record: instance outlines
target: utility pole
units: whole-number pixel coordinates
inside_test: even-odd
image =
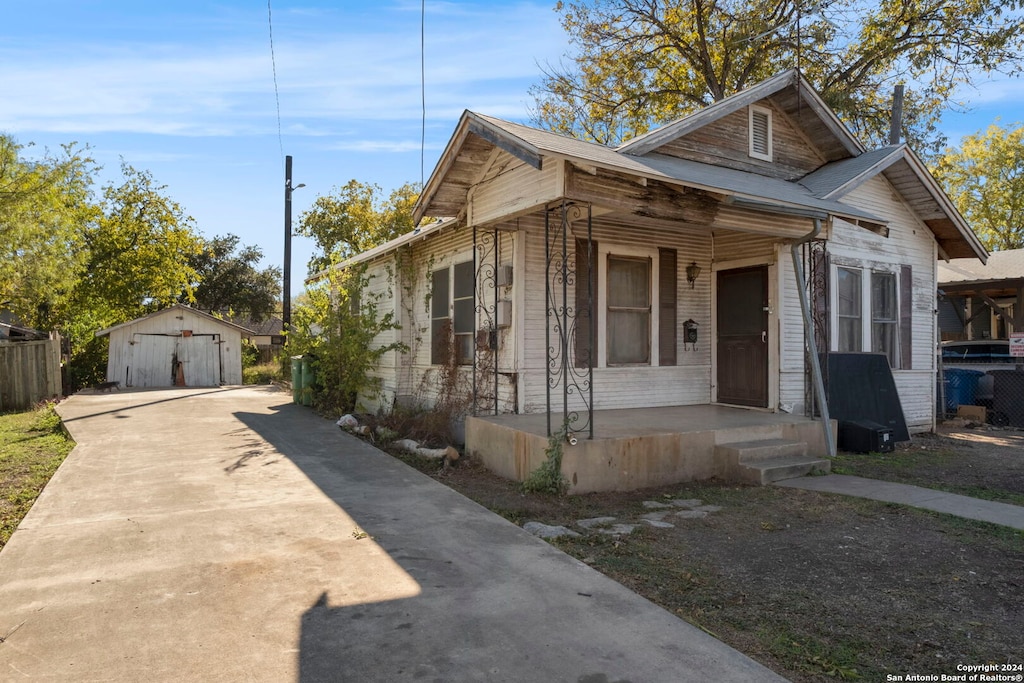
[[[291,321],[291,248],[292,226],[292,193],[294,189],[305,187],[304,183],[292,188],[292,157],[289,155],[285,157],[285,201],[284,228],[285,232],[283,270],[282,313],[283,329],[286,334],[290,329]]]

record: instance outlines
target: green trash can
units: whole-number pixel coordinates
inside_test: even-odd
[[[291,378],[293,399],[293,403],[301,404],[302,376],[302,356],[291,356]]]
[[[311,406],[312,402],[312,395],[314,380],[314,372],[311,364],[310,359],[303,357],[301,361],[301,389],[300,404],[307,406]]]

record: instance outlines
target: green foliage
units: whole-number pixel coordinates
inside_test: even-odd
[[[342,271],[332,268],[316,286],[307,290],[305,300],[294,310],[289,341],[290,354],[310,357],[314,369],[313,404],[318,410],[339,414],[355,410],[357,396],[361,393],[371,396],[380,391],[380,380],[372,375],[384,354],[406,350],[401,342],[378,343],[377,336],[389,330],[399,329],[393,312],[381,313],[378,304],[382,294],[368,291],[371,277],[367,276],[365,266],[357,266]]]
[[[532,89],[536,121],[552,130],[613,145],[721,99],[785,69],[797,66],[856,134],[877,142],[888,137],[890,95],[894,83],[905,82],[905,133],[918,149],[940,145],[934,125],[958,88],[992,72],[1017,73],[1022,65],[1024,24],[1018,0],[970,0],[956,4],[955,12],[944,0],[886,0],[873,4],[822,3],[809,5],[799,0],[596,0],[555,4],[574,49],[567,64],[547,68],[543,81]]]
[[[567,431],[564,427],[561,431],[550,436],[548,446],[545,450],[546,460],[528,476],[522,484],[522,489],[527,492],[534,493],[546,493],[558,495],[563,495],[568,491],[569,483],[562,474],[561,468],[563,453],[563,447],[566,440]]]
[[[26,325],[47,329],[58,323],[69,307],[69,300],[85,265],[86,253],[83,249],[82,227],[95,219],[98,211],[92,200],[90,187],[97,169],[92,159],[74,145],[65,145],[59,155],[46,154],[33,161],[22,157],[24,148],[8,136],[0,134],[0,264],[0,302],[11,309]]]
[[[250,385],[258,385],[269,384],[283,379],[284,373],[280,362],[275,361],[268,363],[256,364],[244,367],[242,372],[243,380],[243,384]]]
[[[997,124],[990,125],[986,132],[964,137],[959,149],[950,148],[938,159],[933,171],[962,215],[966,218],[986,248],[991,251],[1024,248],[1024,126],[1017,124],[1017,128],[1005,128]]]
[[[282,273],[279,267],[257,268],[264,254],[259,247],[241,245],[238,237],[232,234],[202,240],[202,248],[191,256],[190,263],[197,276],[191,288],[195,307],[203,311],[221,313],[232,317],[241,316],[254,321],[266,320],[275,312],[280,292]],[[181,303],[189,303],[189,295],[186,291],[180,298]]]
[[[48,404],[32,411],[0,415],[0,550],[5,545],[44,487],[74,445],[62,429],[61,421],[51,405]]]
[[[409,183],[393,191],[386,201],[381,199],[381,187],[352,180],[333,195],[318,197],[311,208],[300,216],[297,233],[314,239],[320,253],[312,258],[309,267],[311,275],[322,271],[331,265],[413,230],[412,210],[418,197],[418,189]]]

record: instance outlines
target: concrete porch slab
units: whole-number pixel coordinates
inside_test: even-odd
[[[779,439],[807,443],[807,454],[824,456],[826,449],[820,421],[801,416],[719,405],[698,405],[594,411],[594,439],[585,432],[578,434],[576,445],[563,444],[562,473],[570,483],[570,493],[647,488],[685,481],[730,477],[730,465],[715,453],[715,446],[737,442]],[[466,450],[481,459],[487,468],[506,478],[522,481],[546,459],[548,416],[544,413],[469,417],[466,426]],[[551,414],[551,425],[556,431],[562,424],[562,414]]]

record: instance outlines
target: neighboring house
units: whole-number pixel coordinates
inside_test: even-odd
[[[888,358],[907,423],[914,432],[934,427],[936,262],[946,258],[986,259],[987,253],[919,159],[905,144],[867,152],[797,71],[788,71],[614,149],[466,111],[422,193],[414,217],[448,216],[341,264],[366,263],[379,308],[394,312],[402,328],[380,336],[379,343],[403,341],[411,351],[386,355],[377,372],[385,391],[364,406],[385,408],[406,394],[427,403],[449,399],[452,388],[466,393],[472,414],[545,413],[574,440],[590,437],[597,410],[719,404],[813,416],[814,374],[805,351],[805,311],[819,351],[880,352]],[[466,448],[485,451],[491,446],[478,442]]]
[[[161,387],[180,386],[199,387],[242,384],[241,357],[241,336],[253,334],[251,330],[179,303],[170,307],[122,324],[96,332],[96,336],[110,336],[107,381],[118,382],[125,387]]]
[[[284,348],[285,339],[283,329],[283,320],[278,317],[272,317],[262,321],[255,321],[237,318],[231,321],[251,331],[252,335],[243,335],[256,346],[259,352],[260,362],[271,362]]]
[[[992,252],[986,264],[973,259],[956,259],[938,265],[939,320],[942,341],[956,340],[1008,339],[1011,333],[1024,331],[1024,261],[1024,249]]]

